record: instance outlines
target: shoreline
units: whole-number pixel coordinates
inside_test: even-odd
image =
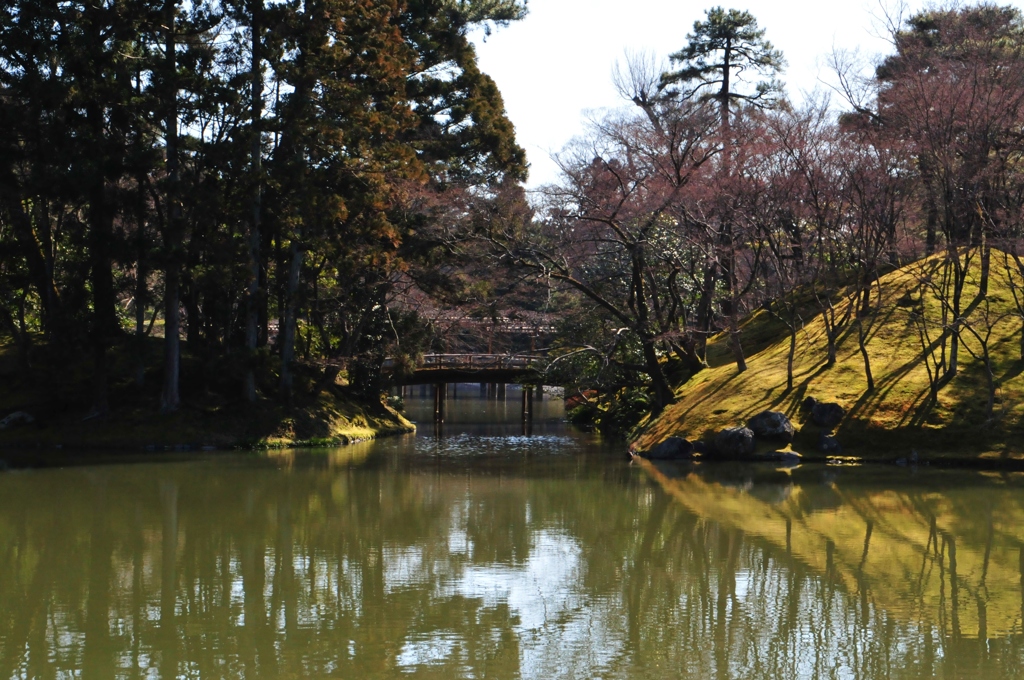
[[[32,417],[33,421],[0,431],[0,459],[16,455],[23,456],[45,452],[81,455],[112,453],[131,455],[310,448],[334,448],[385,437],[416,432],[416,426],[395,410],[383,404],[364,404],[325,394],[300,406],[281,407],[266,399],[254,405],[235,404],[212,412],[186,407],[172,414],[157,415],[140,408],[119,408],[100,418],[83,418],[82,413],[70,412]]]

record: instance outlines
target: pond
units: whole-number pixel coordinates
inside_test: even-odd
[[[918,469],[710,465],[654,466],[626,461],[623,446],[567,427],[556,399],[535,403],[533,427],[524,435],[517,393],[510,388],[506,403],[481,400],[468,385],[448,401],[448,422],[438,434],[430,422],[431,399],[407,398],[408,413],[424,421],[420,434],[331,450],[252,454],[201,454],[159,461],[9,470],[0,474],[0,679],[13,678],[587,678],[785,678],[1024,677],[1024,477]]]

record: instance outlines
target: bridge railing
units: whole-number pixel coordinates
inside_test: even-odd
[[[431,354],[423,356],[418,368],[425,369],[454,368],[459,369],[525,369],[543,366],[544,357],[536,355],[522,354],[515,355],[483,354]]]
[[[432,369],[461,369],[470,370],[519,369],[542,368],[547,360],[545,356],[533,354],[429,354],[423,356],[417,366],[417,370]],[[383,366],[386,370],[394,367],[397,363],[392,359],[386,359]]]

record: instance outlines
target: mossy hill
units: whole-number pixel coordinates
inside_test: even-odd
[[[835,433],[846,454],[872,459],[895,459],[915,452],[933,459],[993,462],[1024,459],[1024,363],[1021,358],[1022,319],[1013,295],[1021,296],[1021,277],[1011,259],[993,249],[987,296],[980,295],[980,257],[961,255],[961,262],[968,262],[962,320],[987,340],[996,387],[993,413],[988,414],[988,380],[979,339],[963,328],[958,372],[932,399],[925,347],[939,351],[936,341],[942,334],[943,305],[937,291],[941,282],[944,255],[923,259],[886,274],[874,284],[873,310],[864,321],[875,388],[869,392],[855,324],[851,321],[838,338],[836,363],[827,366],[827,330],[821,315],[808,306],[797,334],[793,389],[787,389],[788,328],[772,309],[760,309],[743,322],[741,339],[747,355],[748,370],[738,373],[726,335],[712,337],[708,350],[708,366],[676,389],[676,402],[641,430],[634,445],[642,451],[671,436],[708,440],[717,430],[744,424],[751,416],[765,410],[784,411],[799,430],[791,449],[806,455],[816,455],[819,432],[800,410],[806,396],[841,404],[848,413]],[[852,291],[842,291],[833,298],[836,308],[849,304]]]
[[[303,446],[335,446],[380,436],[414,431],[414,425],[388,406],[361,398],[346,385],[343,372],[338,378],[312,366],[300,367],[290,405],[268,396],[252,404],[242,400],[242,367],[221,356],[184,349],[181,374],[182,406],[176,413],[159,414],[161,339],[148,338],[143,348],[145,365],[142,387],[136,381],[140,347],[130,338],[118,344],[110,354],[109,413],[94,417],[92,411],[93,384],[89,360],[77,357],[58,365],[40,358],[25,369],[11,344],[0,338],[0,418],[17,411],[29,412],[36,422],[0,431],[0,449],[13,449],[154,450],[193,448],[273,448]],[[276,374],[271,357],[263,356],[258,374],[262,394],[276,396]]]

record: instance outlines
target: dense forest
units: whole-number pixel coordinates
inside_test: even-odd
[[[178,409],[181,345],[223,357],[238,374],[238,395],[256,400],[258,364],[268,361],[270,336],[280,369],[279,386],[258,386],[288,398],[297,345],[306,356],[381,357],[406,321],[391,307],[397,276],[427,262],[441,238],[442,212],[525,178],[525,162],[493,80],[478,70],[468,32],[518,19],[524,11],[515,0],[448,1],[329,0],[297,3],[92,0],[72,3],[4,2],[0,19],[0,57],[3,128],[0,222],[0,318],[19,348],[22,364],[66,365],[85,353],[93,361],[95,414],[108,410],[108,352],[134,337],[139,341],[138,384],[146,381],[143,341],[159,318],[164,347],[161,411]],[[423,287],[444,284],[429,275]]]
[[[737,370],[746,370],[743,318],[765,308],[790,330],[790,382],[799,329],[810,314],[822,317],[829,337],[823,363],[832,364],[840,337],[859,339],[868,389],[874,387],[866,337],[877,313],[878,276],[925,255],[942,257],[941,274],[920,282],[942,302],[941,324],[919,315],[929,372],[936,391],[957,375],[961,348],[987,363],[993,315],[968,315],[983,306],[993,266],[1010,278],[1017,318],[1024,319],[1024,263],[1018,254],[1024,193],[1024,17],[1015,9],[988,4],[939,8],[890,20],[892,51],[866,72],[850,55],[832,54],[835,88],[794,105],[780,80],[786,61],[749,12],[710,8],[665,65],[645,56],[629,57],[614,78],[627,105],[598,117],[557,157],[562,179],[527,198],[525,153],[517,144],[496,84],[477,67],[472,35],[523,18],[527,6],[517,0],[311,0],[268,4],[262,0],[103,0],[52,4],[7,0],[0,14],[0,112],[6,132],[0,149],[0,331],[11,338],[21,365],[57,371],[89,357],[92,414],[107,412],[112,380],[160,392],[160,410],[171,413],[181,406],[181,352],[202,355],[235,385],[238,400],[290,399],[297,361],[329,360],[345,367],[349,382],[368,396],[379,394],[383,360],[450,348],[453,335],[443,323],[470,317],[491,328],[514,313],[555,329],[543,347],[553,359],[551,380],[627,396],[655,414],[673,400],[673,386],[706,367],[708,338],[725,332]],[[131,375],[114,373],[113,351],[137,356]],[[164,346],[158,374],[145,360],[154,337]],[[966,284],[976,261],[982,274],[975,290]]]

